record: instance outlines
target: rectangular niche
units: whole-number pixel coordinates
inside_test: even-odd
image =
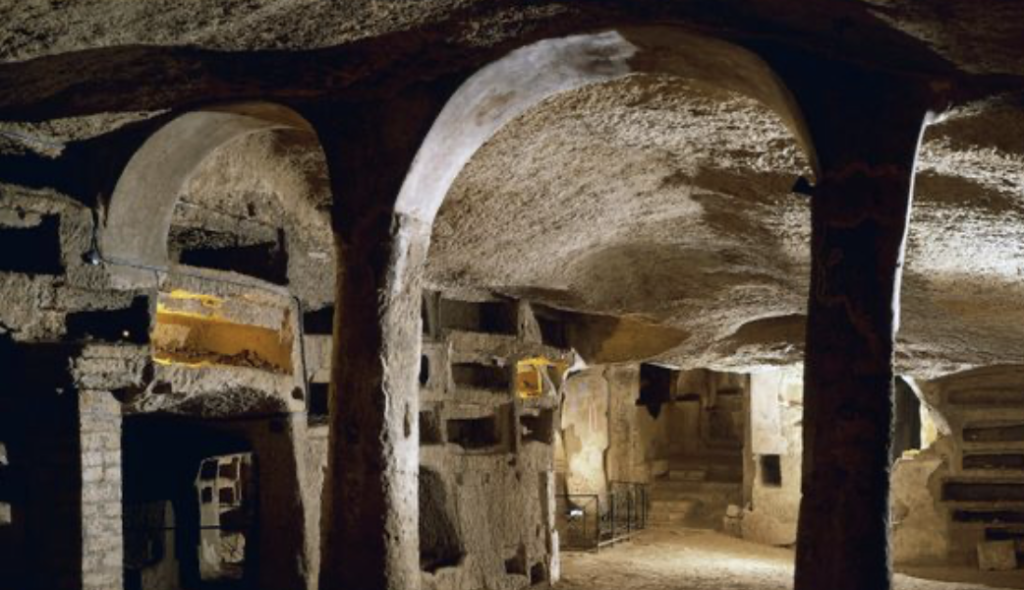
[[[1013,423],[1009,424],[974,424],[963,427],[963,440],[966,442],[1024,442],[1024,423]]]
[[[552,444],[553,440],[553,422],[554,410],[547,409],[539,411],[537,415],[522,414],[519,419],[520,425],[521,437],[524,442],[537,442],[545,444]]]
[[[198,228],[172,228],[172,241],[179,242],[180,236],[188,235],[188,241],[193,242],[178,250],[178,262],[184,265],[233,272],[257,278],[278,285],[288,285],[288,255],[283,233],[279,233],[272,241],[260,242],[248,244],[233,243],[234,237],[222,232],[211,231]],[[205,247],[201,244],[212,244]]]
[[[499,301],[477,302],[460,301],[442,298],[439,303],[439,324],[441,329],[494,334],[515,335],[517,331],[517,314],[516,305],[512,302]]]
[[[775,454],[759,455],[759,470],[761,477],[761,483],[766,487],[782,487],[783,481],[780,456]]]
[[[149,298],[145,296],[138,296],[133,299],[128,307],[120,309],[96,310],[69,313],[66,318],[67,338],[71,340],[96,340],[108,342],[121,342],[144,343],[150,328],[151,311]]]
[[[1024,471],[1024,453],[979,453],[975,454],[965,454],[963,458],[963,470],[995,470]]]
[[[43,217],[39,223],[30,227],[0,227],[0,252],[4,252],[4,256],[0,257],[0,271],[20,273],[55,275],[61,274],[65,268],[62,258],[60,235],[60,221],[57,215],[48,215]]]
[[[561,319],[554,317],[546,310],[542,310],[534,307],[535,316],[541,335],[541,341],[545,345],[560,349],[566,350],[570,348],[568,330],[565,322]]]
[[[503,406],[496,409],[493,414],[479,417],[455,418],[449,418],[446,423],[445,430],[447,441],[468,452],[495,453],[507,452],[511,448],[508,424],[511,412],[511,406]]]
[[[1019,390],[1009,389],[974,389],[970,390],[958,390],[948,393],[948,400],[950,404],[963,405],[1002,406],[1019,407],[1024,404],[1024,389]]]
[[[968,523],[1001,524],[1019,524],[1024,525],[1024,511],[1004,510],[954,510],[952,514],[953,522]]]
[[[315,423],[326,423],[329,416],[329,383],[309,383],[309,398],[307,402],[307,413],[309,421]]]
[[[306,335],[320,335],[329,336],[333,334],[333,327],[334,307],[329,305],[318,310],[308,311],[303,314],[303,330]]]
[[[963,502],[1024,502],[1024,485],[1018,482],[990,481],[954,481],[945,481],[942,490],[942,497],[944,501]]]
[[[420,412],[420,442],[422,446],[444,444],[443,432],[441,426],[441,419],[437,409],[426,409]]]
[[[219,297],[174,291],[160,294],[155,321],[150,336],[154,360],[163,365],[181,365],[195,367],[212,365],[246,367],[282,374],[293,374],[292,355],[293,339],[291,322],[286,311],[279,329],[237,322],[219,313]],[[196,305],[185,305],[194,301],[202,302],[203,311],[196,311]]]
[[[486,390],[498,393],[504,393],[508,392],[510,385],[509,370],[504,367],[474,363],[456,363],[451,366],[452,378],[457,389],[475,389]]]

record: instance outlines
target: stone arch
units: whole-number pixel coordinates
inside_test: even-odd
[[[691,34],[669,26],[618,27],[608,31],[544,40],[518,49],[475,73],[456,91],[439,115],[416,155],[396,202],[396,213],[430,226],[456,177],[478,149],[506,124],[546,98],[587,85],[611,81],[636,73],[666,74],[694,80],[746,95],[762,102],[776,113],[793,134],[805,152],[815,174],[819,173],[816,153],[807,124],[793,96],[768,64],[755,54],[732,43]]]
[[[102,215],[97,248],[102,261],[115,263],[111,270],[118,278],[131,284],[139,281],[139,270],[163,270],[169,267],[168,240],[173,214],[180,194],[202,162],[221,146],[250,134],[274,129],[297,129],[314,133],[311,126],[301,115],[289,108],[271,103],[242,103],[229,105],[206,107],[179,115],[152,134],[131,157],[113,189]]]
[[[115,288],[147,290],[154,303],[147,309],[151,322],[149,337],[152,345],[162,297],[181,290],[183,299],[208,297],[204,287],[218,280],[222,297],[281,309],[275,324],[290,337],[282,341],[282,360],[291,359],[276,386],[262,374],[252,383],[220,383],[205,389],[193,375],[156,373],[156,379],[146,378],[148,388],[135,400],[124,400],[123,413],[184,417],[201,427],[216,423],[247,442],[244,451],[254,455],[254,473],[262,473],[256,491],[261,495],[254,503],[260,531],[247,551],[259,565],[259,587],[277,588],[304,585],[312,562],[310,532],[317,530],[315,515],[308,507],[303,491],[309,484],[304,458],[306,416],[299,411],[308,399],[308,388],[304,382],[305,354],[301,337],[302,307],[292,288],[267,283],[257,277],[225,280],[218,269],[194,268],[187,272],[173,273],[168,245],[178,201],[206,166],[217,163],[211,156],[226,146],[263,132],[293,130],[317,138],[311,124],[298,112],[278,104],[253,102],[204,106],[169,118],[141,143],[128,160],[110,192],[101,201],[94,262],[103,265]],[[175,406],[145,409],[153,392],[171,393],[178,386],[191,392]],[[281,436],[263,437],[245,429],[262,420]],[[262,328],[233,316],[220,325],[245,325],[249,330]],[[271,497],[288,499],[282,506],[267,501]],[[233,339],[240,342],[247,338],[238,334]],[[155,363],[156,345],[150,350]]]
[[[335,196],[347,190],[348,208],[338,231],[340,279],[337,284],[333,383],[346,383],[344,398],[337,395],[331,418],[331,449],[324,495],[324,554],[332,556],[321,571],[320,587],[418,588],[420,576],[418,492],[419,398],[421,282],[433,222],[453,182],[475,153],[503,126],[547,98],[588,85],[616,80],[634,73],[668,74],[752,96],[770,106],[794,133],[816,171],[817,165],[806,125],[793,97],[767,64],[752,53],[733,44],[691,35],[666,26],[624,28],[542,41],[521,48],[478,71],[450,96],[421,142],[407,133],[386,134],[391,119],[404,116],[424,124],[422,109],[399,114],[405,96],[386,104],[359,104],[358,119],[341,126],[344,149],[328,157],[331,163],[347,167],[348,176],[332,171]],[[394,199],[394,206],[380,207],[381,199]]]

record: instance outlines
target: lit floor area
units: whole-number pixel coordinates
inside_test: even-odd
[[[783,590],[792,588],[793,566],[793,552],[786,549],[767,547],[706,530],[648,530],[628,542],[597,553],[567,552],[562,555],[562,581],[555,586],[559,590]],[[901,575],[896,575],[895,590],[977,590],[997,588],[1024,588],[1024,573],[1019,570],[1002,574],[985,574],[983,583],[981,572],[970,570],[927,571],[927,576],[951,580],[946,582]]]

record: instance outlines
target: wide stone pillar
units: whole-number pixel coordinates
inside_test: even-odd
[[[885,590],[891,587],[891,566],[889,554],[889,448],[891,443],[894,340],[898,326],[900,283],[911,202],[914,163],[925,111],[900,106],[897,92],[892,103],[868,102],[843,110],[842,105],[831,104],[829,135],[820,137],[822,171],[811,198],[812,233],[811,254],[812,267],[806,336],[803,498],[800,513],[795,589],[800,590]]]
[[[324,554],[321,577],[323,590],[356,588],[398,590],[419,589],[418,491],[419,453],[417,375],[421,335],[419,270],[422,266],[425,243],[419,243],[397,217],[389,231],[383,232],[384,219],[370,219],[354,241],[338,236],[339,258],[345,261],[336,304],[335,359],[332,383],[329,467],[326,542],[329,552]]]
[[[418,590],[420,583],[418,520],[419,439],[418,378],[421,337],[421,277],[429,236],[429,224],[393,211],[399,191],[422,139],[449,92],[443,88],[405,93],[389,103],[349,105],[327,114],[317,127],[327,155],[335,198],[333,217],[338,264],[335,308],[328,467],[324,485],[320,590]]]

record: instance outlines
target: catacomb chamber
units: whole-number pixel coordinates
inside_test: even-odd
[[[701,528],[799,552],[797,587],[889,587],[889,553],[898,566],[1016,571],[1024,556],[1024,421],[1021,416],[1020,180],[1021,75],[1015,7],[947,6],[963,26],[948,27],[939,12],[866,2],[834,7],[812,3],[790,11],[753,3],[738,17],[698,3],[517,6],[347,8],[338,29],[338,6],[264,6],[244,18],[175,7],[112,18],[90,5],[9,10],[0,101],[0,584],[26,590],[369,587],[394,589],[521,588],[558,581],[563,549],[606,549],[652,529]]]

